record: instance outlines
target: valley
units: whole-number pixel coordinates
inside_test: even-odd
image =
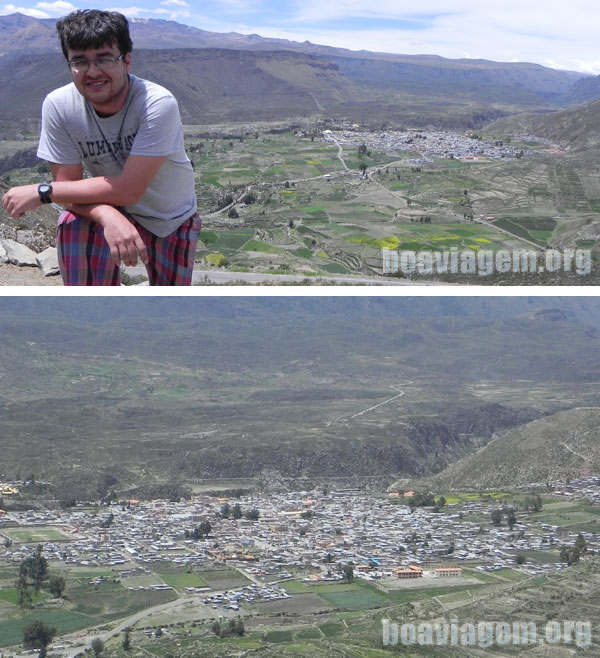
[[[383,250],[438,253],[454,251],[471,255],[528,250],[542,258],[546,250],[580,250],[590,263],[585,269],[565,264],[555,272],[530,271],[478,274],[442,272],[431,276],[406,273],[399,275],[416,281],[492,284],[504,283],[589,285],[595,281],[600,204],[600,170],[591,151],[572,153],[547,140],[524,135],[509,137],[484,133],[453,133],[436,130],[373,130],[346,122],[317,118],[309,121],[186,126],[186,147],[195,170],[197,196],[203,221],[196,264],[197,277],[221,271],[234,274],[289,275],[327,282],[328,277],[366,278],[384,275]],[[54,213],[45,208],[21,222],[21,228],[34,229],[36,243],[52,243]],[[4,172],[4,186],[30,183],[40,178],[38,165]],[[5,217],[5,237],[16,237],[8,228],[15,222]],[[7,142],[11,148],[24,147],[22,142]]]
[[[600,316],[594,298],[574,297],[147,297],[20,297],[1,298],[0,425],[2,460],[0,475],[0,650],[6,658],[22,654],[23,627],[38,619],[57,630],[49,650],[56,656],[73,658],[102,641],[102,654],[109,658],[130,656],[342,656],[382,658],[399,650],[385,643],[384,625],[454,619],[538,623],[596,620],[599,503],[597,426],[600,403],[596,370]],[[34,590],[35,568],[23,580],[22,565],[46,559],[47,575]],[[411,648],[417,656],[447,656],[446,646]],[[598,655],[595,622],[585,655]],[[456,656],[473,656],[470,646],[455,646]],[[545,658],[557,647],[537,647]],[[497,656],[510,655],[502,646],[493,647]]]

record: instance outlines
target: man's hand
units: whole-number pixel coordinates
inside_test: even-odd
[[[5,209],[12,217],[19,219],[23,217],[27,211],[33,210],[43,205],[38,194],[38,184],[29,185],[11,188],[3,197],[2,202]]]
[[[146,246],[134,225],[120,212],[116,209],[108,206],[103,206],[101,217],[95,220],[104,228],[104,236],[109,246],[112,258],[118,267],[122,261],[127,266],[137,266],[138,256],[146,266],[149,262]]]

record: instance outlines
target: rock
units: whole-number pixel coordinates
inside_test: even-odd
[[[34,233],[33,230],[16,230],[16,242],[24,245],[29,246],[34,237]]]
[[[6,251],[2,245],[2,241],[0,239],[0,263],[7,263],[8,261],[8,257]]]
[[[36,256],[38,266],[46,277],[59,274],[60,273],[56,248],[52,247],[49,247]]]
[[[20,266],[32,266],[37,267],[36,254],[29,248],[11,239],[2,239],[0,243],[6,252],[7,262]]]

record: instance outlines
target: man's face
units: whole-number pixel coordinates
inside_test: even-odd
[[[127,54],[111,68],[107,67],[101,68],[93,63],[88,69],[77,72],[72,71],[73,80],[77,89],[92,105],[99,113],[109,115],[114,114],[119,111],[125,102],[128,91],[128,75],[131,65],[131,56]],[[94,61],[100,58],[118,58],[121,54],[116,44],[102,46],[101,48],[79,51],[68,49],[68,58],[70,62],[81,60]]]

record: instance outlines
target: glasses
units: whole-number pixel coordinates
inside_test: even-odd
[[[78,60],[68,61],[68,64],[72,72],[76,74],[84,72],[88,70],[92,64],[101,70],[105,71],[113,69],[117,64],[120,61],[125,57],[122,53],[121,55],[115,58],[113,57],[99,57],[94,60],[88,60],[84,59]]]

